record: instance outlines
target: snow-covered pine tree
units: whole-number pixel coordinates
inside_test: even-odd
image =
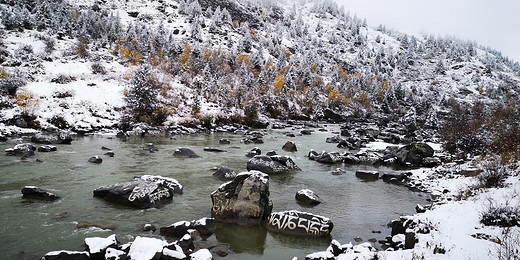
[[[125,98],[129,112],[134,121],[141,122],[151,123],[152,115],[159,105],[159,97],[160,84],[159,82],[153,73],[151,65],[143,64],[138,66],[132,77],[130,85],[126,92]]]

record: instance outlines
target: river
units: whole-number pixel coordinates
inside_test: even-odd
[[[210,193],[223,183],[212,176],[211,167],[226,165],[238,172],[245,171],[248,158],[244,155],[255,146],[261,148],[262,154],[273,149],[282,155],[289,155],[303,171],[297,173],[270,176],[270,193],[274,206],[272,211],[296,210],[305,211],[328,217],[333,221],[335,227],[330,236],[344,245],[358,237],[365,242],[371,238],[382,239],[390,234],[387,223],[403,214],[412,214],[417,203],[426,203],[427,194],[409,191],[406,187],[386,183],[380,180],[371,182],[363,181],[355,177],[355,170],[393,171],[387,167],[336,165],[325,165],[309,160],[306,156],[310,149],[318,151],[341,151],[335,144],[326,143],[325,139],[340,130],[338,125],[327,125],[327,132],[314,131],[312,135],[288,137],[283,133],[292,129],[270,130],[264,138],[264,144],[242,144],[243,135],[224,133],[181,135],[171,138],[152,139],[134,138],[122,140],[109,135],[90,135],[78,138],[69,145],[57,145],[58,151],[50,153],[38,153],[25,162],[18,157],[0,156],[0,253],[7,259],[38,259],[47,252],[57,250],[82,250],[85,237],[117,235],[118,240],[123,243],[131,241],[137,236],[148,236],[163,238],[157,233],[136,231],[139,225],[149,223],[164,226],[183,220],[192,220],[210,216],[212,206]],[[313,252],[326,250],[331,238],[313,239],[293,237],[268,232],[260,227],[243,227],[226,225],[205,241],[198,241],[198,245],[228,252],[226,259],[290,259],[296,255],[300,259]],[[93,196],[93,190],[100,186],[129,180],[141,174],[152,174],[175,178],[184,186],[184,193],[159,209],[135,209],[106,202]],[[27,185],[33,185],[50,191],[63,198],[53,203],[22,198],[21,189]],[[294,197],[296,192],[304,187],[313,190],[324,202],[314,207],[305,207],[298,204]],[[190,159],[173,158],[172,153],[177,147],[190,147],[202,158]],[[98,228],[78,229],[76,223],[101,223],[115,230],[103,230]],[[299,152],[285,152],[281,148],[288,139],[296,143]],[[160,149],[156,154],[141,150],[146,142],[152,142]],[[100,164],[91,164],[86,161],[93,155],[100,155],[104,161]],[[205,146],[218,147],[228,152],[214,153],[202,151]],[[102,146],[111,148],[115,155],[111,158],[103,155]],[[15,145],[15,139],[0,144],[2,151]],[[331,175],[332,170],[339,167],[348,172],[342,175]],[[219,145],[220,138],[230,139],[231,145]],[[35,162],[36,157],[44,162]]]

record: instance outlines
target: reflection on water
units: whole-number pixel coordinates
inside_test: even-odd
[[[266,229],[260,226],[254,226],[250,227],[234,225],[230,224],[224,224],[218,228],[215,233],[215,236],[218,242],[228,244],[230,249],[234,253],[245,253],[257,255],[261,255],[264,253],[267,233]]]
[[[315,132],[309,136],[286,137],[282,132],[290,130],[271,131],[264,138],[264,144],[244,144],[240,142],[244,136],[220,133],[183,136],[177,136],[176,140],[168,139],[147,139],[135,138],[124,140],[99,136],[87,136],[73,141],[72,145],[57,145],[59,151],[51,153],[38,153],[27,161],[21,161],[16,157],[0,156],[0,250],[6,259],[37,259],[47,252],[55,250],[83,250],[84,237],[97,236],[106,237],[114,232],[122,244],[131,241],[137,236],[160,236],[156,233],[136,231],[137,226],[148,223],[164,226],[183,220],[192,220],[210,216],[212,207],[210,194],[224,182],[213,177],[210,169],[217,166],[228,166],[237,172],[245,171],[248,158],[244,155],[255,146],[260,148],[264,154],[274,149],[279,155],[290,155],[302,171],[292,174],[270,176],[270,192],[274,207],[273,212],[289,210],[300,210],[328,217],[334,222],[334,229],[330,237],[322,239],[293,237],[270,233],[261,227],[243,227],[224,224],[214,235],[199,243],[213,250],[224,249],[231,253],[225,259],[290,259],[295,256],[302,258],[307,254],[326,249],[332,237],[345,244],[360,236],[365,241],[371,238],[382,239],[391,233],[385,224],[403,214],[411,214],[416,203],[425,203],[425,198],[402,187],[385,183],[380,180],[372,182],[364,182],[355,177],[355,170],[370,170],[393,171],[386,167],[335,165],[325,165],[309,160],[306,156],[310,149],[318,151],[342,151],[333,144],[325,143],[326,138],[333,135],[331,131],[338,131],[338,126],[328,126],[329,132]],[[93,197],[93,190],[104,185],[127,181],[137,175],[153,174],[177,179],[184,187],[184,193],[158,209],[135,209],[110,203]],[[63,199],[55,202],[34,201],[22,199],[20,190],[26,185],[35,185],[51,191]],[[294,197],[297,191],[304,188],[312,189],[324,202],[314,207],[299,206]],[[189,147],[202,157],[195,159],[179,159],[172,156],[173,151],[179,147]],[[77,228],[77,223],[98,223],[115,226],[115,230],[108,231],[97,228]],[[299,152],[285,152],[281,148],[288,139],[296,143]],[[151,153],[141,150],[146,142],[152,142],[159,148],[159,152]],[[97,154],[103,158],[103,163],[98,165],[87,163],[88,158]],[[203,150],[207,145],[228,151],[221,153],[211,153]],[[114,157],[103,156],[102,146],[109,147],[116,153]],[[342,175],[331,175],[332,171],[339,167],[347,172]],[[0,150],[13,147],[15,143],[0,143]],[[227,145],[218,144],[221,137],[232,141]],[[36,163],[38,158],[44,163]],[[372,231],[382,231],[373,235]]]

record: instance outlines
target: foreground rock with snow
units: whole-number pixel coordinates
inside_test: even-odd
[[[212,215],[217,221],[245,225],[257,225],[266,220],[272,210],[273,204],[269,197],[269,176],[259,171],[251,171],[238,174],[233,181],[230,181],[222,185],[216,190],[211,195],[213,206],[211,210]]]
[[[214,258],[208,249],[202,249],[195,251],[182,247],[184,237],[171,243],[160,239],[148,237],[143,237],[137,236],[133,241],[126,244],[119,244],[115,234],[106,238],[96,237],[91,237],[85,238],[86,251],[53,251],[46,254],[40,259],[45,260],[114,260],[118,259],[141,260],[152,260],[156,259],[173,260],[193,259],[204,260],[210,260]]]
[[[175,194],[182,194],[183,187],[177,180],[167,177],[148,175],[144,175],[127,182],[119,183],[100,187],[94,190],[94,196],[102,198],[106,200],[139,208],[143,208],[158,207],[168,201],[171,201]]]

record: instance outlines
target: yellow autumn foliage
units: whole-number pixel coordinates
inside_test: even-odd
[[[274,79],[273,86],[276,94],[280,94],[283,90],[283,88],[285,81],[284,76],[281,74]]]
[[[32,92],[28,91],[19,91],[16,97],[16,105],[18,105],[22,110],[22,114],[28,115],[33,114],[35,109],[38,105],[39,104],[39,100]]]

